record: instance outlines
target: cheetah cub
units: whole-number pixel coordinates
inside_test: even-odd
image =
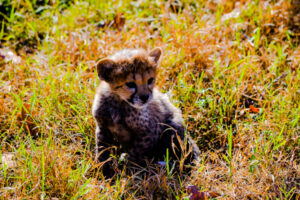
[[[170,160],[178,160],[183,156],[191,161],[200,153],[197,147],[189,137],[187,137],[187,142],[184,143],[185,136],[182,116],[180,110],[170,103],[169,99],[155,87],[157,69],[161,52],[161,48],[156,48],[149,52],[141,49],[127,50],[120,51],[109,57],[101,60],[96,64],[97,73],[101,81],[96,93],[92,110],[96,123],[96,158],[102,162],[107,160],[112,152],[110,147],[114,146],[118,146],[118,152],[127,153],[129,160],[142,165],[146,160],[163,161],[168,148],[168,155]],[[110,165],[107,161],[102,168],[104,174],[109,172]],[[189,146],[189,150],[185,150],[184,146]],[[183,155],[185,152],[190,154],[189,156]]]

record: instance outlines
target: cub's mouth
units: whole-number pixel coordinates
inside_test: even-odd
[[[126,101],[133,107],[138,108],[146,107],[144,106],[148,105],[149,101],[150,103],[152,99],[152,95],[145,95],[143,96],[142,96],[138,98],[131,98]]]

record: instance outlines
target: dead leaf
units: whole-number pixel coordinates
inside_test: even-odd
[[[0,101],[0,111],[1,113],[5,113],[6,112],[6,108],[4,99],[1,95],[0,98],[1,96]]]
[[[102,21],[96,24],[98,25],[96,25],[99,29],[106,28],[111,28],[111,27],[119,30],[120,31],[122,30],[125,24],[126,19],[125,18],[123,15],[123,13],[118,13],[118,15],[117,13],[112,21]]]
[[[20,64],[22,60],[21,57],[16,55],[16,53],[15,53],[9,49],[5,48],[6,49],[0,49],[0,60],[5,60],[3,61],[8,62],[10,61],[14,64]]]
[[[260,109],[255,107],[252,105],[249,106],[250,112],[256,113],[259,113]]]
[[[119,30],[122,30],[123,26],[124,28],[125,23],[125,19],[123,15],[123,13],[120,13],[116,14],[116,15],[114,19],[113,27]]]
[[[3,153],[0,161],[1,165],[0,165],[1,167],[6,166],[8,168],[12,168],[16,166],[16,164],[14,160],[15,156],[13,153]]]
[[[190,198],[190,200],[207,200],[211,198],[215,198],[221,196],[219,193],[213,192],[200,192],[198,188],[197,187],[192,185],[193,186],[188,186],[187,191],[192,194]]]
[[[33,117],[37,114],[34,111],[30,110],[30,107],[31,105],[27,103],[24,103],[20,114],[19,114],[17,118],[19,126],[21,126],[24,122],[24,126],[27,132],[31,134],[32,136],[36,137],[38,134],[38,130],[35,124],[35,121]]]

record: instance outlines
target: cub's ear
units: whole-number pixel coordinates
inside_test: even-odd
[[[161,48],[157,47],[158,48],[155,48],[149,52],[148,56],[152,58],[155,63],[157,64],[162,52]]]
[[[106,58],[99,60],[97,64],[96,63],[97,74],[98,72],[98,77],[102,80],[107,81],[105,82],[110,82],[112,79],[112,73],[114,69],[115,63],[113,60]]]

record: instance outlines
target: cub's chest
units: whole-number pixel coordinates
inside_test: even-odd
[[[122,114],[118,115],[118,117],[113,117],[108,126],[108,128],[119,142],[126,142],[124,143],[131,142],[129,141],[135,137],[139,137],[145,135],[155,135],[157,131],[156,128],[159,123],[159,121],[153,117],[151,113],[148,110],[144,109],[145,110],[126,109],[124,113],[124,110],[119,110]]]
[[[116,124],[112,124],[108,125],[109,132],[110,131],[113,135],[115,140],[116,140],[121,143],[129,143],[132,137],[132,133],[127,129],[126,128],[125,126],[121,124],[115,123]]]
[[[155,132],[155,128],[158,121],[152,114],[148,109],[143,109],[139,110],[131,110],[131,112],[128,112],[124,119],[125,122],[129,128],[138,132],[147,132],[147,133],[151,132]]]

